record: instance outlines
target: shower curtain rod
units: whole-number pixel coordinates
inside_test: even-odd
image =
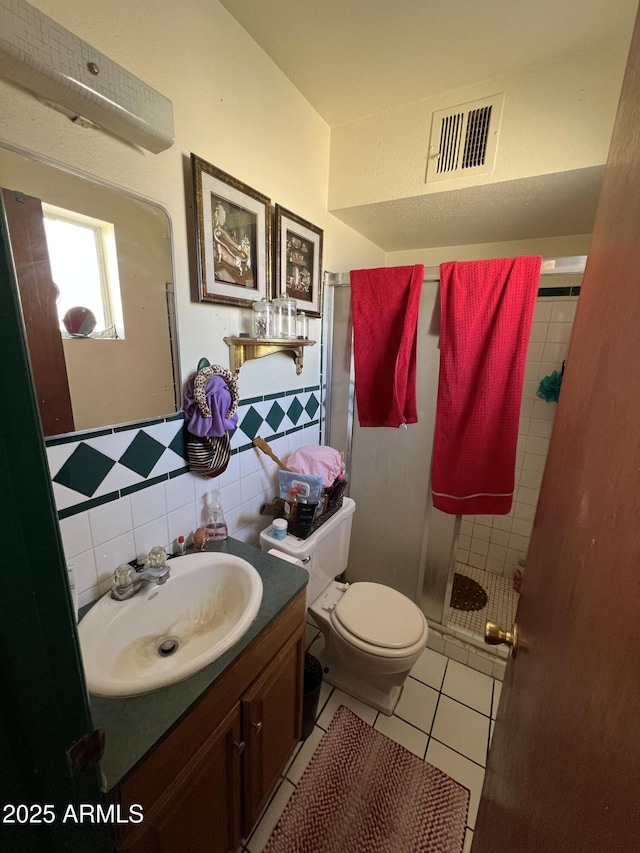
[[[540,275],[583,274],[588,256],[570,256],[572,257],[543,258]],[[329,286],[350,286],[350,272],[331,273],[327,271],[324,282]],[[439,282],[440,278],[438,266],[425,267],[423,282]]]

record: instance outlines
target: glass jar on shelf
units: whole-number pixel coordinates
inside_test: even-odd
[[[253,311],[252,333],[254,338],[270,338],[277,337],[275,330],[275,317],[274,306],[265,299],[254,302],[252,307]]]
[[[303,310],[297,313],[296,322],[296,337],[299,339],[308,339],[309,335],[309,318]]]
[[[275,337],[296,339],[296,300],[289,298],[285,293],[273,301],[273,305],[275,312]]]

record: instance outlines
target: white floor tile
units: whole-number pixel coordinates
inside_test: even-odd
[[[325,733],[323,729],[316,726],[312,732],[302,745],[295,755],[294,759],[286,771],[285,775],[294,785],[298,784],[312,756]]]
[[[401,719],[395,716],[390,717],[384,714],[379,714],[375,724],[374,728],[422,759],[424,758],[426,747],[427,747],[428,735]]]
[[[421,656],[410,672],[411,676],[439,691],[441,689],[448,658],[443,655],[436,652],[427,647]]]
[[[408,678],[404,686],[402,694],[394,712],[397,716],[428,734],[432,725],[438,697],[438,692],[432,688],[412,678]]]
[[[247,850],[251,853],[261,853],[269,839],[292,794],[295,790],[295,786],[285,779],[280,785],[246,846]]]
[[[493,698],[492,705],[491,716],[494,720],[496,717],[498,708],[501,695],[502,686],[502,682],[494,679],[493,694]]]
[[[486,762],[489,728],[489,718],[474,710],[465,706],[446,696],[441,696],[438,706],[431,735],[439,741],[454,750],[461,753],[484,767]]]
[[[474,670],[455,661],[450,661],[447,669],[442,688],[444,694],[490,717],[491,710],[493,679],[489,676]]]
[[[334,689],[316,723],[326,730],[329,726],[334,715],[340,705],[344,705],[366,722],[373,726],[378,712],[369,706],[345,693],[337,689]]]
[[[334,687],[325,681],[323,681],[321,686],[320,691],[318,702],[318,707],[316,715],[316,721],[321,713]]]
[[[476,764],[463,756],[432,739],[428,747],[425,760],[445,773],[459,783],[469,789],[470,793],[469,811],[467,825],[474,829],[484,778],[484,770]]]

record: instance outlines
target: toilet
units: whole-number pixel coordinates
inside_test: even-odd
[[[405,680],[426,646],[428,631],[426,619],[417,605],[404,595],[385,585],[369,582],[341,583],[335,580],[347,567],[352,520],[356,504],[351,498],[344,498],[343,505],[327,521],[305,540],[288,535],[282,540],[276,540],[271,534],[271,526],[260,534],[261,549],[301,563],[308,570],[307,605],[309,613],[322,632],[322,650],[312,652],[320,659],[327,682],[388,715],[392,714],[401,694]]]

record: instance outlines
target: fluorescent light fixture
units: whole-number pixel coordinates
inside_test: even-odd
[[[171,101],[28,3],[23,0],[0,0],[0,75],[30,90],[40,98],[58,105],[69,116],[95,124],[122,138],[153,152],[158,153],[171,147],[174,141],[173,111]]]

